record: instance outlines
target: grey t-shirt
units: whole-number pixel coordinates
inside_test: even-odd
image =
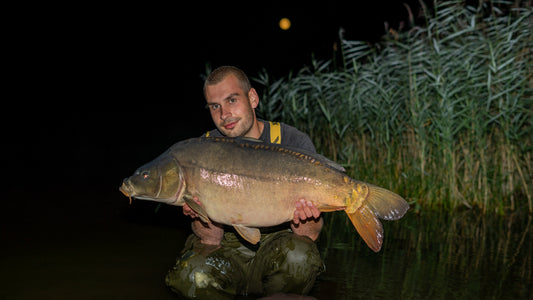
[[[280,122],[281,128],[281,145],[296,148],[302,149],[312,153],[316,153],[316,150],[311,140],[308,135],[300,131],[294,127]],[[264,124],[264,128],[262,133],[259,139],[265,142],[270,143],[270,124],[268,121],[258,120]],[[209,132],[209,136],[214,137],[221,137],[223,136],[218,129],[214,129]]]

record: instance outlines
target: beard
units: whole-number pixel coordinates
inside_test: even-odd
[[[219,123],[217,126],[220,132],[224,135],[228,137],[241,137],[246,136],[251,129],[254,123],[255,118],[254,117],[254,112],[251,108],[249,112],[246,116],[240,118],[238,117],[228,119],[223,122]],[[234,122],[237,122],[233,128],[228,129],[223,126]]]

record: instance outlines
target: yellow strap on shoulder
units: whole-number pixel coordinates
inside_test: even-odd
[[[271,143],[276,144],[280,144],[281,142],[281,127],[279,122],[275,122],[269,121],[270,125],[270,139]]]
[[[270,125],[270,139],[271,143],[278,144],[282,143],[281,142],[281,127],[279,122],[275,122],[269,121]],[[208,130],[205,135],[205,137],[209,137],[210,136],[210,132]]]

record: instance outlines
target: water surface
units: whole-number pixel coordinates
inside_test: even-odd
[[[2,207],[0,262],[0,299],[180,299],[164,286],[164,276],[173,263],[190,231],[187,219],[182,216],[180,208],[163,206],[156,212],[156,203],[135,201],[129,206],[126,199],[114,189],[102,193],[74,190],[36,192],[20,191],[8,195]],[[515,213],[505,217],[483,217],[471,211],[463,211],[452,215],[426,212],[419,214],[409,212],[401,221],[384,223],[385,239],[381,252],[375,254],[364,244],[342,212],[330,214],[318,244],[326,264],[327,271],[318,278],[310,296],[319,299],[531,299],[533,282],[532,267],[533,263],[532,216],[524,213]]]
[[[533,266],[532,215],[516,213],[506,217],[482,216],[471,211],[462,211],[450,215],[433,212],[420,214],[408,213],[401,221],[384,223],[385,239],[381,252],[373,253],[360,241],[350,241],[346,235],[350,230],[326,231],[321,242],[321,247],[328,269],[317,285],[315,291],[321,291],[323,287],[339,299],[531,299],[533,291]],[[344,242],[337,237],[339,231],[348,242]],[[333,218],[343,219],[342,214]]]

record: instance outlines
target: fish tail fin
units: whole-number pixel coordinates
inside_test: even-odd
[[[383,228],[379,219],[390,220],[396,220],[402,217],[409,208],[408,203],[400,196],[386,189],[376,186],[364,183],[365,184],[358,183],[352,193],[352,205],[346,211],[351,221],[363,239],[373,251],[378,252],[381,248],[383,240]]]
[[[368,184],[368,194],[365,202],[368,206],[375,214],[378,218],[386,220],[397,220],[401,218],[406,213],[409,208],[408,203],[400,196],[395,193],[383,188]]]
[[[383,228],[381,223],[377,217],[367,205],[363,205],[362,207],[357,210],[353,213],[346,213],[360,235],[366,243],[374,252],[378,252],[381,248],[383,240]]]

